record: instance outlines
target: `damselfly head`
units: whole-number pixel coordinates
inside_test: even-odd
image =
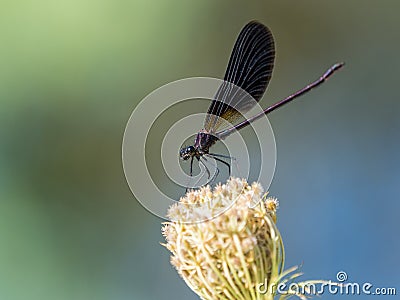
[[[189,146],[181,148],[180,153],[180,158],[184,160],[187,160],[195,155],[196,151],[195,147],[193,146]]]

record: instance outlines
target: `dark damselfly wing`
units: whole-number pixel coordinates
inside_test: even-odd
[[[242,114],[248,111],[256,104],[254,100],[259,101],[263,95],[271,78],[274,64],[275,53],[274,40],[271,31],[264,25],[253,20],[245,26],[241,31],[237,39],[233,49],[231,55],[224,78],[224,82],[219,88],[207,112],[204,124],[204,129],[214,134],[223,123],[223,119],[233,124]],[[242,92],[233,86],[238,86],[249,94]]]

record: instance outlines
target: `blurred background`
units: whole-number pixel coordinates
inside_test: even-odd
[[[400,201],[400,144],[399,57],[400,3],[396,1],[259,1],[252,3],[233,1],[137,1],[104,0],[16,1],[2,0],[0,12],[0,300],[38,299],[114,299],[199,299],[186,286],[169,263],[169,253],[161,246],[160,219],[147,212],[134,198],[125,181],[121,159],[121,142],[126,122],[136,105],[151,91],[173,80],[196,76],[222,77],[234,42],[240,30],[249,20],[257,19],[270,27],[275,37],[277,54],[273,78],[261,104],[265,107],[315,79],[334,62],[346,61],[346,67],[325,84],[298,101],[273,113],[269,118],[275,133],[278,158],[275,176],[269,192],[280,199],[278,226],[285,242],[287,267],[302,264],[303,279],[334,279],[338,271],[346,271],[351,282],[371,282],[375,286],[399,288],[400,242],[398,237]],[[352,298],[348,296],[324,295],[323,299]]]

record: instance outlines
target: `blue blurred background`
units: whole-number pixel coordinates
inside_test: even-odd
[[[121,145],[124,128],[131,113],[140,100],[153,90],[171,81],[192,76],[222,77],[235,39],[243,25],[254,18],[272,28],[277,47],[277,56],[273,79],[261,105],[266,106],[313,80],[335,61],[346,61],[346,67],[326,84],[294,103],[272,114],[270,118],[276,137],[278,158],[276,173],[269,192],[280,199],[278,222],[286,246],[287,266],[303,264],[304,279],[334,279],[337,271],[346,270],[350,281],[400,288],[399,196],[400,176],[400,103],[399,99],[400,5],[399,1],[257,1],[136,1],[104,0],[16,1],[2,0],[0,15],[0,300],[31,299],[97,299],[199,299],[186,286],[169,263],[169,253],[161,246],[160,219],[147,212],[134,198],[125,181],[121,160]],[[322,299],[334,299],[351,297],[325,295]]]

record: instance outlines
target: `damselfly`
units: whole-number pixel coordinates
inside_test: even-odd
[[[194,145],[185,147],[180,150],[180,158],[184,160],[190,160],[190,176],[193,176],[193,162],[195,158],[204,166],[210,179],[210,172],[202,160],[207,161],[207,156],[226,165],[231,173],[230,164],[222,159],[231,157],[210,152],[209,148],[219,140],[222,140],[234,132],[249,125],[249,124],[320,85],[336,71],[342,67],[345,63],[338,63],[329,68],[320,78],[282,100],[272,105],[254,116],[225,129],[221,129],[224,120],[231,124],[235,124],[243,114],[251,109],[262,97],[271,78],[274,64],[275,52],[274,40],[271,31],[264,25],[253,20],[242,29],[233,48],[224,78],[224,82],[219,88],[209,107],[204,123],[204,129],[198,132],[195,139]]]

